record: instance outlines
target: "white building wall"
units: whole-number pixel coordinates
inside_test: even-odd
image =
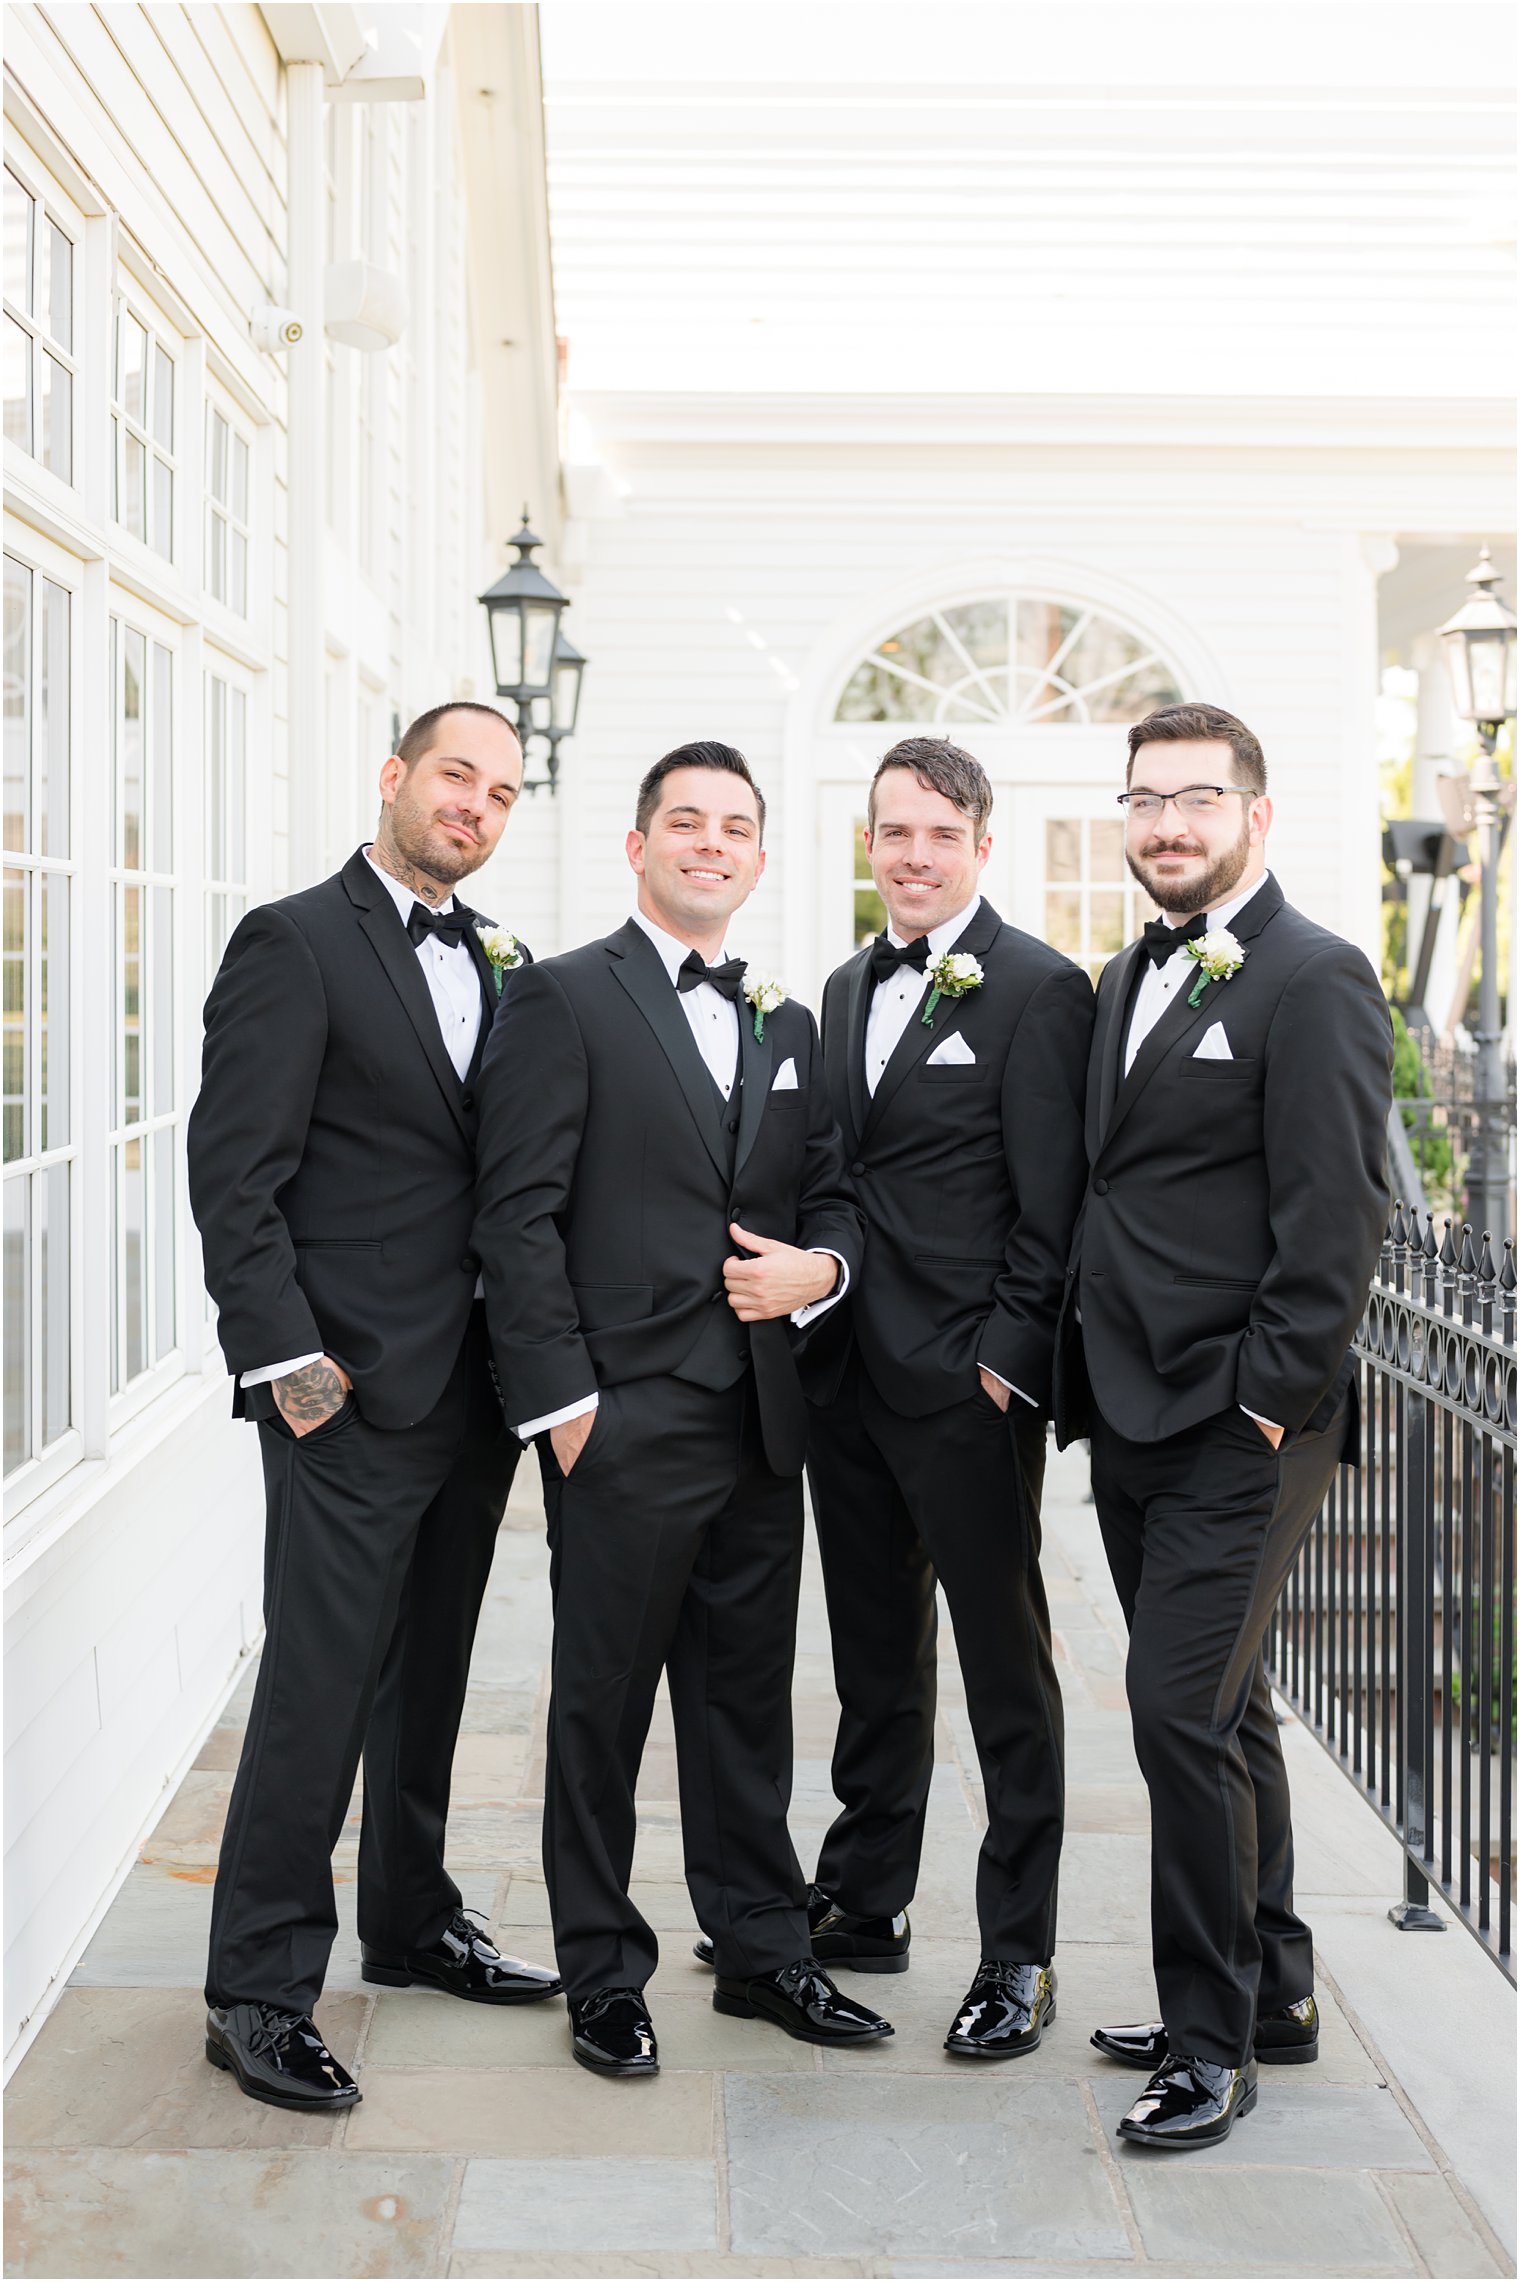
[[[255,1437],[234,1422],[184,1193],[184,1122],[197,1085],[202,1005],[220,949],[208,926],[209,676],[237,688],[247,706],[244,866],[235,908],[302,884],[293,845],[321,852],[307,877],[340,861],[373,826],[378,769],[402,720],[450,695],[489,694],[479,593],[500,561],[482,526],[480,394],[473,375],[465,254],[472,223],[503,239],[493,258],[515,260],[504,217],[466,212],[447,49],[423,102],[331,104],[331,217],[287,215],[286,70],[259,8],[8,7],[5,17],[7,157],[75,242],[73,480],[54,474],[6,428],[6,553],[68,592],[71,610],[72,954],[65,1023],[73,1078],[70,1408],[67,1429],[9,1475],[5,1540],[6,2049],[16,2058],[260,1635],[262,1500]],[[175,1334],[157,1361],[116,1390],[111,1345],[115,1253],[109,1150],[119,979],[111,916],[113,773],[107,635],[111,617],[146,628],[170,654],[173,691],[173,972],[143,983],[147,1033],[172,1038],[174,1202],[145,1267],[172,1256]],[[324,558],[326,709],[312,773],[289,782],[290,534],[314,523],[287,494],[287,365],[250,344],[249,313],[287,300],[291,229],[326,229],[338,259],[350,249],[402,274],[411,304],[404,340],[377,357],[332,342],[329,439],[334,482],[313,527]],[[110,341],[118,289],[160,322],[177,372],[172,560],[125,529],[112,510]],[[234,420],[251,449],[246,610],[236,611],[210,593],[203,423],[212,404]],[[371,507],[361,516],[357,472],[363,412]],[[552,463],[531,471],[546,497],[557,479]],[[300,311],[320,349],[323,313]]]

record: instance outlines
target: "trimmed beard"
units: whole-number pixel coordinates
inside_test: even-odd
[[[477,843],[462,848],[445,842],[436,847],[426,844],[426,835],[434,815],[423,811],[421,804],[408,798],[404,779],[390,808],[390,838],[397,855],[423,875],[453,888],[481,865],[489,852]]]
[[[1126,850],[1126,865],[1157,908],[1173,916],[1188,917],[1226,900],[1246,869],[1250,854],[1250,821],[1248,813],[1243,817],[1241,835],[1236,843],[1217,857],[1200,881],[1184,885],[1181,881],[1173,885],[1151,880],[1143,861]]]

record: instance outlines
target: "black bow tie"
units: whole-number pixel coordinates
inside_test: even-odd
[[[928,936],[923,934],[901,947],[894,946],[884,933],[872,941],[870,963],[873,979],[878,983],[887,979],[901,967],[910,966],[922,973],[926,970],[929,952]]]
[[[409,938],[414,946],[420,946],[429,935],[435,935],[445,944],[456,947],[464,941],[469,927],[469,915],[459,906],[446,913],[431,911],[420,902],[414,901],[406,925]]]
[[[737,1001],[748,964],[743,958],[733,957],[718,965],[709,967],[694,950],[689,952],[677,971],[676,982],[678,991],[684,994],[706,982],[731,1001]]]
[[[1145,924],[1141,939],[1144,953],[1157,968],[1162,967],[1188,940],[1202,937],[1208,930],[1208,913],[1197,913],[1182,927],[1173,927],[1160,917]]]

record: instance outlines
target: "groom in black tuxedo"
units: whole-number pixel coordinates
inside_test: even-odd
[[[626,853],[639,882],[637,914],[608,938],[538,965],[514,987],[493,1034],[483,1073],[476,1250],[483,1256],[491,1333],[509,1418],[539,1442],[548,1513],[555,1616],[543,1851],[559,1962],[570,1998],[574,2058],[608,2075],[650,2075],[658,2063],[643,1989],[658,1960],[655,1936],[629,1897],[638,1770],[659,1676],[667,1671],[675,1723],[687,1885],[716,1942],[717,2010],[769,2019],[806,2041],[839,2044],[890,2035],[889,2024],[840,1995],[815,1964],[786,1817],[791,1777],[790,1691],[801,1558],[805,1417],[789,1329],[829,1303],[861,1269],[861,1220],[846,1183],[812,1016],[727,954],[726,930],[762,872],[764,805],[741,754],[720,743],[693,743],[666,755],[643,779]]]
[[[1256,2100],[1256,2062],[1311,2062],[1318,2054],[1311,1933],[1293,1909],[1290,1800],[1261,1650],[1270,1613],[1339,1461],[1355,1461],[1358,1440],[1351,1342],[1384,1233],[1392,1029],[1378,980],[1361,952],[1291,908],[1264,862],[1272,811],[1260,743],[1236,717],[1207,704],[1164,707],[1129,731],[1127,861],[1163,915],[1101,975],[1088,1097],[1089,1180],[1072,1256],[1056,1387],[1058,1434],[1090,1433],[1098,1520],[1131,1635],[1127,1677],[1137,1753],[1152,1802],[1152,1941],[1162,2020],[1096,2032],[1098,2049],[1152,2077],[1119,2131],[1140,2144],[1185,2148],[1221,2140]]]
[[[840,1711],[832,1779],[843,1809],[822,1844],[812,1899],[815,1953],[869,1971],[904,1969],[934,1755],[936,1580],[950,1609],[989,1813],[976,1879],[981,1961],[945,2045],[968,2059],[1006,2059],[1034,2049],[1053,2010],[1056,1885],[1063,1824],[1062,1711],[1039,1561],[1039,1516],[1054,1340],[1070,1234],[1083,1186],[1082,1115],[1093,998],[1084,970],[1002,919],[978,891],[990,847],[991,785],[978,762],[946,740],[924,736],[898,743],[879,764],[868,799],[867,850],[889,927],[830,976],[822,1001],[826,1072],[869,1230],[863,1272],[839,1311],[808,1334],[803,1383],[813,1403],[808,1468],[826,1588]],[[964,989],[942,962],[962,960]]]
[[[234,933],[208,1001],[202,1087],[188,1126],[190,1190],[238,1414],[258,1422],[267,1495],[265,1643],[216,1875],[207,1980],[207,2056],[253,2097],[282,2107],[334,2111],[360,2096],[311,2021],[337,1924],[330,1861],[364,1756],[358,1911],[365,1980],[396,1987],[422,1980],[470,2001],[510,2004],[553,1994],[555,1976],[502,1956],[465,1913],[442,1858],[451,1771],[474,1631],[517,1453],[492,1386],[476,1259],[470,1254],[478,1071],[512,949],[452,894],[494,849],[522,783],[522,756],[512,729],[493,708],[459,703],[422,715],[381,770],[378,836],[321,885],[253,910]]]

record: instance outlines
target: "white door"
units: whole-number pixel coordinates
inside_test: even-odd
[[[1156,910],[1124,864],[1122,815],[1111,787],[1067,784],[1024,784],[1013,791],[1012,903],[1008,914],[1015,923],[1081,963],[1095,980],[1108,958],[1134,938]]]

